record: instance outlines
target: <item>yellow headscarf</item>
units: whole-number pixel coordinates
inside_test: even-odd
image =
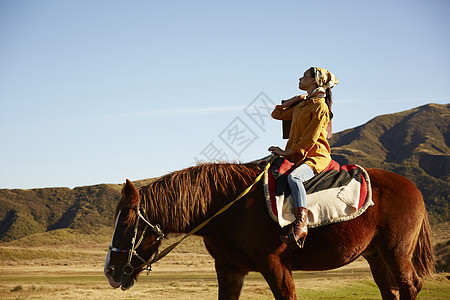
[[[312,93],[311,96],[324,96],[326,92],[326,89],[330,88],[331,89],[336,85],[339,83],[339,82],[333,73],[325,69],[317,67],[313,67],[315,75],[315,80],[318,86]]]

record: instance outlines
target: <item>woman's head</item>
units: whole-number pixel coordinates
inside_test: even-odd
[[[314,67],[311,67],[311,68],[305,71],[303,75],[304,76],[299,79],[299,89],[304,90],[308,92],[308,94],[318,87],[315,77],[315,74]]]
[[[339,82],[332,72],[322,68],[312,67],[304,72],[303,76],[299,80],[299,88],[308,92],[308,95],[312,95],[318,93],[319,95],[324,97],[330,112],[330,119],[334,116],[331,112],[332,96],[331,89]]]
[[[326,89],[330,89],[334,87],[339,82],[335,76],[329,71],[325,69],[316,67],[312,67],[304,72],[303,76],[299,80],[299,88],[306,91],[311,92],[316,89],[320,89],[324,94]]]

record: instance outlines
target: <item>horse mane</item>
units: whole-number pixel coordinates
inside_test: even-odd
[[[206,216],[213,203],[215,197],[219,196],[229,198],[234,197],[253,181],[260,168],[255,164],[205,163],[168,174],[162,177],[150,184],[139,189],[140,201],[141,207],[150,221],[161,225],[165,231],[172,232],[182,232],[189,229],[199,218]]]

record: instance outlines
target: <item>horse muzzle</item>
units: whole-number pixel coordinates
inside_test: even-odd
[[[124,272],[120,274],[117,274],[117,271],[114,266],[109,266],[111,267],[105,267],[104,272],[105,277],[107,278],[109,283],[113,288],[117,288],[121,287],[121,289],[125,291],[126,290],[130,289],[134,284],[134,280],[132,276],[132,272]]]
[[[116,288],[120,287],[121,283],[122,282],[115,281],[114,278],[116,271],[114,267],[115,266],[110,266],[112,267],[105,267],[104,270],[104,274],[105,276],[108,280],[110,285],[114,288]]]
[[[121,288],[124,291],[130,289],[134,284],[134,278],[133,280],[132,274],[126,274],[124,273],[122,277]]]

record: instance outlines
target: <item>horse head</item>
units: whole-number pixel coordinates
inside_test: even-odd
[[[138,274],[148,266],[148,262],[152,256],[156,253],[160,245],[163,234],[158,225],[153,225],[145,219],[146,212],[145,203],[141,203],[141,199],[138,192],[132,183],[127,179],[122,189],[122,195],[116,210],[115,227],[110,247],[105,262],[104,269],[104,273],[112,287],[116,288],[121,287],[122,290],[127,290],[133,286]]]

